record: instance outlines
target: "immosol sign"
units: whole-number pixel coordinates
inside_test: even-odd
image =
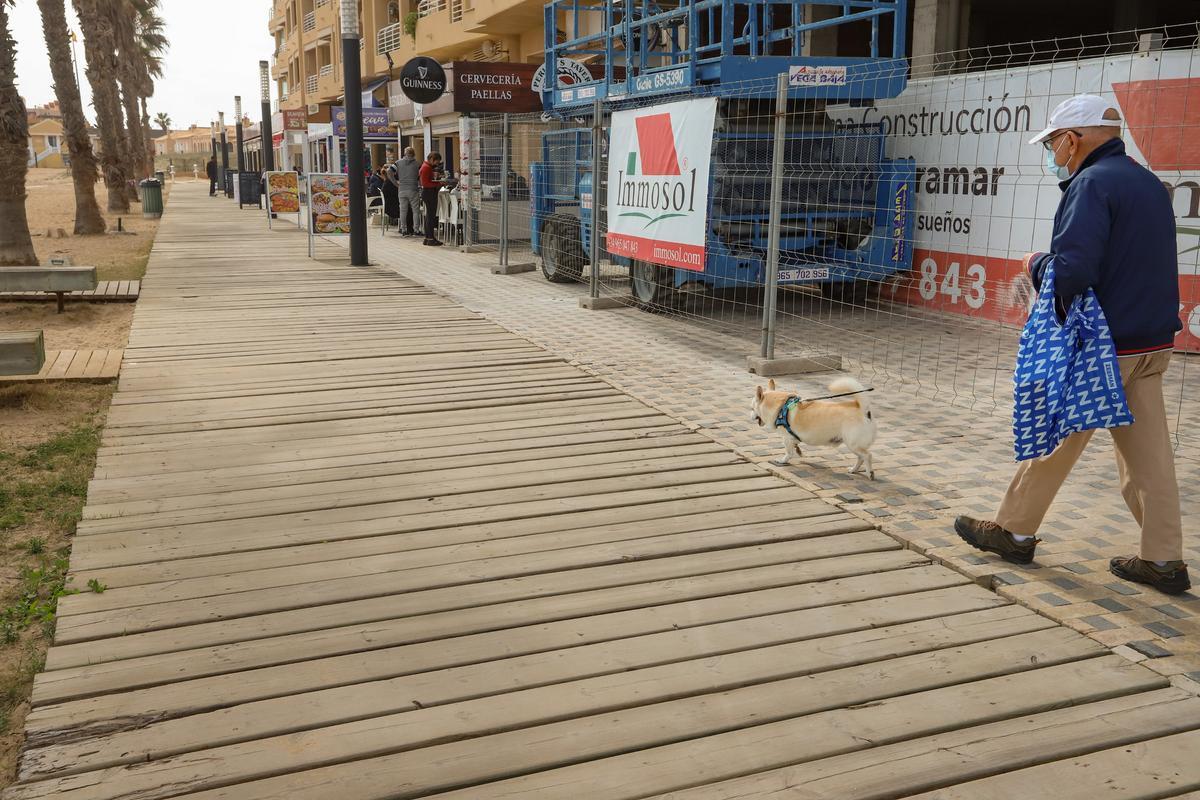
[[[610,253],[650,263],[694,271],[704,270],[710,163],[716,105],[715,97],[690,100],[613,113],[610,129],[608,183],[608,231],[605,245]]]

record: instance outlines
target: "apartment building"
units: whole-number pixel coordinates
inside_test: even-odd
[[[447,64],[454,61],[472,61],[541,63],[543,58],[542,0],[359,0],[359,12],[362,35],[360,42],[364,106],[388,109],[392,130],[389,135],[368,142],[370,163],[377,166],[411,143],[422,154],[428,145],[444,152],[448,164],[456,164],[459,116],[450,97],[425,109],[414,107],[392,82],[406,61],[420,54]],[[315,170],[341,169],[343,142],[333,135],[331,110],[343,103],[341,36],[337,0],[273,0],[269,26],[275,38],[274,79],[280,111],[304,112],[308,123],[306,135],[290,134],[289,138],[306,142],[291,144],[286,163],[294,166],[303,160]]]

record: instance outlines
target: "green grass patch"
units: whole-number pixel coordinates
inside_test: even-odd
[[[100,439],[99,427],[83,423],[36,445],[17,452],[0,450],[0,533],[28,526],[45,527],[68,534],[73,532],[79,520]]]

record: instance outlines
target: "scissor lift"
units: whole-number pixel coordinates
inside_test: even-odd
[[[705,268],[700,274],[611,257],[613,263],[630,265],[634,297],[642,305],[661,305],[681,288],[710,290],[763,283],[766,257],[777,75],[796,69],[789,85],[780,244],[780,283],[820,283],[827,295],[862,300],[870,283],[909,268],[911,262],[913,161],[885,158],[883,130],[877,125],[835,126],[825,113],[827,103],[861,105],[898,95],[907,85],[908,65],[904,55],[906,0],[789,0],[633,0],[554,0],[545,6],[546,75],[554,75],[561,58],[587,66],[557,85],[549,80],[542,100],[548,115],[561,120],[588,118],[597,99],[607,111],[701,96],[718,97],[711,170]],[[592,229],[591,127],[558,129],[543,136],[541,162],[533,165],[533,244],[549,280],[577,280],[586,264]],[[811,37],[840,26],[856,26],[870,55],[859,57],[809,56]]]

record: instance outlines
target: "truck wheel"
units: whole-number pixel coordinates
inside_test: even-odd
[[[821,292],[823,297],[834,302],[856,307],[862,307],[866,305],[871,284],[868,280],[854,279],[856,280],[825,283],[821,284]]]
[[[580,241],[579,221],[573,218],[555,215],[546,222],[542,235],[542,252],[541,267],[543,274],[548,281],[559,283],[578,282],[581,278],[586,258],[582,252]]]
[[[669,285],[669,277],[666,269],[657,265],[635,260],[630,264],[631,292],[635,305],[645,311],[661,310],[673,302],[675,294],[673,287]]]

